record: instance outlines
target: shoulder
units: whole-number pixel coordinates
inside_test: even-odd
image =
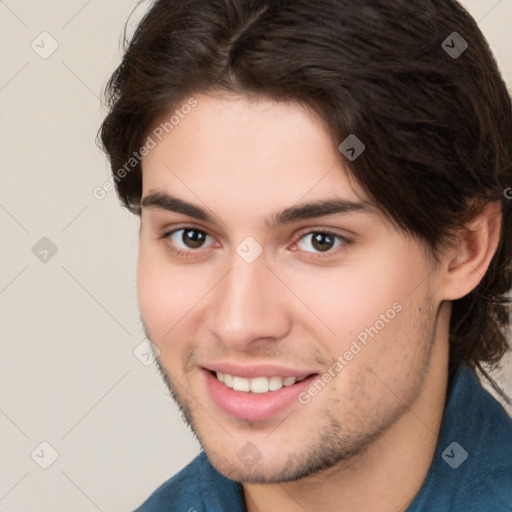
[[[465,487],[468,497],[475,502],[485,507],[497,506],[497,510],[512,510],[512,419],[506,412],[500,403],[495,400],[488,392],[482,389],[477,395],[480,406],[467,411],[465,415],[465,425],[471,424],[474,433],[471,439],[472,443],[469,447],[468,461],[472,451],[474,455],[472,467],[474,477],[468,479]]]
[[[406,512],[415,512],[437,510],[445,512],[472,512],[512,510],[512,420],[501,405],[483,388],[474,372],[464,366],[458,372],[449,395],[437,448],[430,470],[422,488]]]
[[[201,453],[179,472],[175,475],[160,485],[134,512],[203,512],[204,508],[202,496],[202,492],[199,478],[201,467],[205,462],[203,453]]]
[[[203,451],[177,474],[158,487],[141,506],[133,512],[205,512],[215,510],[228,510],[232,512],[246,512],[241,485],[227,478],[216,470],[207,457],[206,453]]]

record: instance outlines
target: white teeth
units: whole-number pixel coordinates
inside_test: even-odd
[[[222,374],[224,379],[223,381],[226,386],[232,388],[233,386],[233,376],[228,374]],[[218,377],[219,371],[218,373],[217,371],[217,379]]]
[[[294,377],[288,377],[283,380],[283,385],[285,386],[289,386],[295,384],[296,380],[296,378]]]
[[[233,381],[233,389],[236,391],[240,391],[249,392],[250,390],[250,386],[249,379],[241,377],[234,376]]]
[[[280,377],[271,377],[269,380],[269,390],[271,391],[275,391],[281,389],[283,386],[283,379]]]
[[[268,378],[264,377],[259,377],[261,378],[256,378],[250,379],[250,391],[254,392],[255,393],[265,393],[269,391],[269,385]]]
[[[222,382],[227,386],[237,391],[259,393],[265,393],[271,391],[276,391],[280,389],[284,386],[290,386],[305,379],[307,377],[286,377],[284,378],[275,376],[270,378],[264,377],[259,377],[250,379],[231,375],[220,372],[216,372],[217,379]]]

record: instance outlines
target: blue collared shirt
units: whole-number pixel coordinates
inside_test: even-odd
[[[512,512],[512,421],[503,408],[489,393],[482,388],[474,372],[466,366],[460,366],[451,384],[443,417],[440,435],[432,464],[421,488],[405,512]],[[195,459],[177,474],[161,485],[135,512],[246,512],[241,485],[223,476],[210,463],[205,453],[201,452]]]

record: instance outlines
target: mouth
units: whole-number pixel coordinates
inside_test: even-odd
[[[261,422],[282,416],[295,406],[305,407],[299,404],[298,397],[301,392],[309,387],[318,376],[317,373],[304,375],[290,376],[256,376],[246,377],[203,368],[204,383],[207,389],[209,396],[220,411],[232,419],[243,420],[253,422]]]
[[[310,376],[282,377],[278,376],[268,377],[260,376],[262,377],[249,378],[223,373],[219,371],[209,371],[216,379],[227,387],[239,392],[254,393],[265,393],[278,391],[284,387],[289,387],[308,378]]]

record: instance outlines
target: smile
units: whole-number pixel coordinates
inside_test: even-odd
[[[236,391],[258,393],[265,393],[275,391],[287,386],[290,386],[305,379],[305,376],[299,377],[279,377],[281,376],[264,377],[246,378],[225,373],[220,372],[212,372],[220,382],[221,382],[226,386]]]

